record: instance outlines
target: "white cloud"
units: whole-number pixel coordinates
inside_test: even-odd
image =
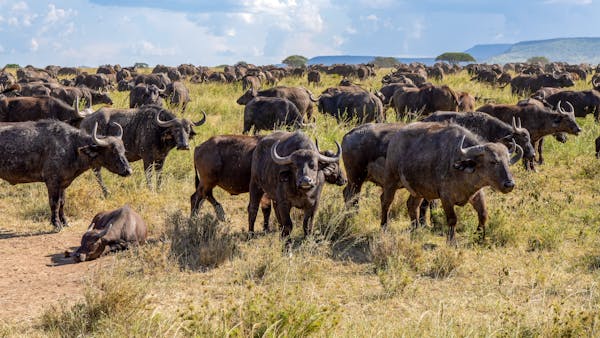
[[[378,19],[378,17],[376,15],[372,14],[371,14],[367,16],[366,19],[367,20],[373,21],[377,21]]]
[[[156,46],[150,42],[145,40],[141,40],[134,48],[140,56],[171,56],[175,55],[175,48],[162,48]]]
[[[30,41],[30,50],[34,52],[38,50],[39,49],[39,45],[38,41],[34,38],[33,37]]]
[[[53,4],[49,4],[48,7],[48,13],[47,13],[44,21],[47,23],[55,23],[59,21],[59,20],[63,20],[67,18],[72,15],[73,11],[72,9],[67,9],[67,10],[59,8],[58,8]]]
[[[236,30],[234,28],[230,28],[225,31],[225,35],[226,35],[230,37],[232,37],[236,36]]]
[[[10,17],[7,22],[9,24],[7,25],[13,26],[17,26],[18,24],[18,19],[15,17]]]
[[[12,12],[13,11],[25,11],[29,9],[28,5],[24,1],[21,1],[16,3],[11,7]]]
[[[4,53],[5,51],[4,47],[1,45],[0,46],[0,53]]]

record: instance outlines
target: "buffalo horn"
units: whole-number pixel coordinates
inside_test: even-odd
[[[596,81],[597,79],[598,78],[594,77],[592,79],[592,84],[594,88],[597,88],[600,84],[599,85]]]
[[[512,148],[509,153],[510,154],[516,153],[510,159],[509,165],[513,165],[519,161],[522,157],[524,152],[523,151],[522,147],[516,144],[514,140],[512,140]]]
[[[280,142],[279,140],[275,142],[271,148],[271,157],[274,162],[279,165],[287,165],[292,163],[291,159],[291,155],[285,156],[287,157],[282,157],[277,154],[277,147]]]
[[[81,113],[79,109],[79,97],[77,96],[75,101],[74,104],[75,107],[74,107],[76,111],[76,115],[82,118],[85,118],[86,116],[86,114]]]
[[[459,144],[459,148],[462,155],[466,157],[473,157],[478,155],[481,154],[482,150],[483,150],[483,146],[479,145],[463,148],[464,142],[466,135],[463,135],[463,136]]]
[[[96,145],[101,146],[108,146],[108,145],[107,141],[100,139],[97,136],[98,123],[96,122],[93,129],[92,134],[93,141]]]
[[[94,228],[95,224],[96,223],[91,223],[86,232],[89,232]]]
[[[159,111],[156,115],[156,122],[158,126],[165,128],[167,128],[175,125],[177,121],[176,122],[177,118],[167,121],[161,121],[159,116],[160,114],[160,112]]]
[[[100,238],[104,236],[109,232],[113,225],[113,223],[111,223],[107,226],[101,231],[97,234],[97,237]]]
[[[122,126],[118,123],[114,122],[112,122],[116,127],[117,125],[117,127],[119,131],[115,137],[120,138],[118,139],[122,139],[123,134],[123,130]]]
[[[206,121],[206,115],[205,111],[202,110],[203,116],[203,117],[200,121],[192,123],[195,125],[193,126],[199,126],[203,125]]]
[[[517,126],[518,128],[522,128],[521,120],[520,117],[517,119],[518,123]]]
[[[516,132],[518,127],[517,128],[516,121],[516,120],[514,116],[512,118],[512,124],[513,132]]]
[[[318,153],[319,157],[319,161],[323,163],[334,163],[338,162],[341,156],[341,154],[342,150],[340,145],[336,140],[335,143],[337,147],[337,151],[336,155],[332,156],[333,157],[322,155],[324,154]]]
[[[315,98],[311,92],[307,90],[307,91],[309,95],[310,100],[313,102],[318,102],[319,97]]]

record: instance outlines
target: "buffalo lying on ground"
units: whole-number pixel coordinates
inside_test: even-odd
[[[147,235],[147,227],[141,216],[128,205],[122,207],[111,211],[101,212],[95,215],[91,222],[89,227],[86,232],[82,237],[80,246],[72,255],[75,262],[90,261],[100,257],[105,250],[106,246],[109,246],[110,251],[114,251],[127,249],[129,245],[137,245],[145,243]]]
[[[487,143],[465,128],[452,124],[432,122],[416,122],[399,129],[390,139],[385,164],[383,190],[381,197],[381,224],[384,229],[387,225],[389,208],[397,190],[405,187],[411,193],[407,201],[408,212],[413,226],[418,225],[419,215],[419,207],[423,199],[431,200],[441,199],[449,229],[447,238],[449,242],[454,241],[455,226],[457,222],[454,205],[464,206],[468,201],[477,211],[479,220],[478,229],[484,238],[487,215],[483,187],[490,186],[504,193],[512,191],[515,185],[507,166],[517,162],[522,155],[522,149],[509,160],[509,151],[504,145],[497,143]],[[511,152],[521,148],[515,144]]]
[[[197,147],[194,152],[194,163],[196,175],[196,191],[191,197],[191,214],[195,216],[206,198],[212,204],[219,220],[225,220],[225,213],[222,206],[214,197],[212,191],[214,187],[219,186],[230,194],[235,195],[248,192],[250,181],[252,162],[252,156],[257,144],[262,138],[262,136],[221,135],[212,137]],[[322,169],[326,182],[331,184],[342,185],[346,184],[346,178],[338,162],[326,164]],[[264,228],[269,229],[269,217],[271,209],[271,201],[264,195],[260,203],[264,218]],[[327,151],[322,154],[326,156],[333,156],[332,152]]]
[[[122,141],[122,131],[119,125],[115,125],[118,131],[117,136],[106,136],[100,139],[97,135],[97,123],[91,129],[91,135],[62,122],[54,120],[43,120],[35,122],[0,123],[0,177],[12,184],[39,182],[44,182],[47,186],[51,212],[51,222],[57,230],[68,224],[63,210],[66,198],[65,190],[75,178],[90,168],[97,168],[104,167],[121,176],[127,176],[131,175],[131,169],[125,155],[125,148]]]
[[[313,218],[316,213],[321,193],[325,180],[322,168],[330,163],[339,163],[341,152],[339,144],[337,154],[333,156],[326,156],[321,154],[314,143],[303,133],[276,132],[262,138],[258,143],[252,157],[251,179],[249,187],[250,199],[248,207],[248,214],[249,232],[253,233],[256,218],[260,201],[265,193],[273,201],[278,221],[282,228],[281,236],[286,238],[290,235],[293,225],[290,215],[291,208],[295,207],[304,210],[303,230],[306,236],[312,232]]]
[[[81,124],[81,128],[85,130],[91,130],[96,123],[99,129],[105,133],[110,133],[116,122],[123,127],[123,142],[125,146],[127,159],[131,162],[142,160],[148,186],[152,187],[151,181],[152,169],[156,170],[157,187],[161,186],[161,172],[166,158],[171,149],[189,150],[189,140],[196,134],[192,127],[202,125],[206,119],[205,113],[202,120],[195,123],[188,120],[178,118],[172,113],[161,107],[153,105],[149,105],[138,108],[127,109],[102,108],[84,119]],[[108,191],[101,177],[100,166],[94,166],[94,171],[105,197]]]
[[[279,86],[259,91],[256,91],[251,89],[245,92],[236,102],[241,105],[245,105],[256,97],[277,97],[287,99],[295,104],[302,116],[306,116],[309,121],[312,119],[313,107],[312,103],[317,101],[309,90],[303,87],[292,87]]]
[[[93,112],[89,109],[82,111],[79,110],[79,101],[77,98],[73,108],[61,100],[50,96],[41,96],[39,97],[9,97],[0,99],[0,122],[15,122],[34,121],[44,119],[53,119],[63,121],[75,126],[78,126],[82,119]]]

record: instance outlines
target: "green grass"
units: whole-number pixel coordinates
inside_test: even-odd
[[[95,213],[129,203],[147,220],[151,237],[162,239],[158,243],[116,255],[115,262],[86,281],[82,300],[46,310],[33,325],[0,321],[0,335],[85,336],[421,336],[594,336],[599,334],[598,246],[600,235],[598,210],[600,194],[598,161],[594,157],[593,142],[600,130],[590,117],[579,121],[584,131],[563,145],[550,138],[546,142],[546,162],[537,173],[525,172],[519,164],[511,168],[518,186],[509,195],[487,190],[487,202],[490,216],[487,241],[479,243],[472,234],[477,226],[476,212],[469,206],[458,208],[457,247],[446,246],[444,212],[434,211],[435,226],[409,234],[409,221],[405,209],[406,191],[399,191],[392,208],[389,233],[379,233],[380,188],[368,183],[364,185],[357,215],[344,212],[341,187],[327,185],[324,190],[313,237],[302,239],[301,212],[293,211],[295,247],[288,254],[276,233],[247,240],[247,195],[231,196],[217,188],[214,195],[223,205],[229,221],[217,225],[211,205],[205,203],[197,220],[188,220],[190,195],[194,192],[193,152],[172,150],[165,163],[163,189],[148,192],[140,163],[133,163],[134,173],[129,179],[103,172],[112,196],[104,200],[91,172],[83,173],[67,190],[66,212],[72,224],[82,232]],[[242,129],[243,107],[234,103],[243,92],[239,84],[188,84],[193,99],[184,117],[197,120],[205,110],[208,122],[195,130],[199,133],[191,144],[196,145],[216,134],[239,134]],[[0,181],[0,211],[3,215],[2,228],[16,233],[49,231],[46,190],[42,184],[12,186]],[[508,88],[500,89],[470,81],[465,71],[442,81],[453,88],[501,103],[515,103],[518,99]],[[353,126],[338,124],[333,118],[317,115],[316,127],[304,132],[319,139],[321,148],[332,149]],[[325,75],[321,87],[306,86],[316,94],[339,81],[339,77]],[[128,93],[114,92],[110,94],[117,107],[128,106]],[[381,70],[378,77],[361,84],[368,89],[380,88],[379,80],[387,71]],[[284,78],[282,85],[306,85],[305,79]],[[574,89],[588,88],[581,80]]]

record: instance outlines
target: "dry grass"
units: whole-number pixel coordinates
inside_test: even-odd
[[[150,236],[166,240],[116,256],[114,266],[87,278],[84,301],[48,310],[33,327],[10,320],[0,324],[0,335],[61,336],[493,336],[598,336],[600,312],[598,286],[600,254],[596,249],[600,236],[598,165],[593,142],[600,130],[590,118],[579,120],[584,132],[563,145],[550,138],[546,143],[547,160],[537,173],[525,172],[519,165],[512,168],[518,187],[508,195],[487,191],[490,218],[487,241],[479,244],[473,235],[478,223],[475,212],[469,207],[458,208],[457,247],[447,247],[443,234],[445,223],[442,211],[434,211],[434,226],[408,235],[409,222],[404,205],[407,194],[401,191],[392,207],[389,233],[379,233],[379,189],[371,184],[364,185],[358,215],[343,211],[341,187],[325,186],[313,236],[302,239],[301,214],[293,211],[295,248],[286,254],[276,233],[249,240],[245,239],[247,195],[231,196],[218,189],[214,192],[230,219],[222,224],[215,221],[212,208],[205,203],[199,219],[187,220],[194,179],[192,152],[172,151],[165,163],[163,188],[158,192],[147,191],[140,162],[134,164],[132,177],[124,179],[106,172],[105,181],[113,195],[104,200],[91,172],[84,173],[67,191],[66,214],[81,232],[94,213],[129,203],[150,223]],[[190,84],[192,99],[185,117],[197,119],[202,108],[208,115],[207,124],[197,129],[196,146],[212,135],[241,132],[243,109],[234,102],[242,92],[241,85]],[[17,233],[32,233],[50,230],[46,191],[42,184],[12,186],[0,181],[0,211],[3,215],[2,228]],[[510,94],[509,88],[499,89],[468,81],[468,74],[462,73],[444,80],[453,88],[501,103],[515,103],[518,98]],[[333,118],[317,115],[317,127],[304,131],[312,137],[318,137],[322,148],[334,148],[333,140],[339,140],[353,126],[337,124]],[[325,87],[339,82],[339,78],[326,76],[322,86],[309,88],[318,95]],[[110,93],[117,107],[127,106],[127,93]],[[282,85],[306,85],[304,79],[285,79]],[[380,87],[376,78],[362,84],[368,89]],[[575,89],[587,88],[587,84],[579,80]]]

